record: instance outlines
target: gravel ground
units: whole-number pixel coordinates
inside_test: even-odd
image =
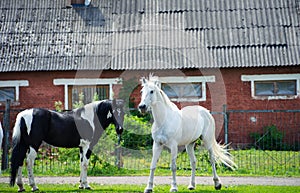
[[[300,178],[290,177],[246,177],[220,177],[221,181],[224,186],[237,185],[268,185],[289,186],[300,186]],[[94,177],[90,176],[88,179],[88,183],[105,184],[138,184],[138,185],[142,184],[146,184],[149,176],[131,176],[109,177]],[[50,184],[79,184],[79,177],[36,177],[35,179],[37,184],[49,183]],[[155,184],[171,184],[171,176],[155,176],[154,180]],[[213,185],[212,177],[196,177],[196,184],[209,185]],[[177,184],[189,185],[189,177],[177,176]],[[0,183],[9,183],[9,178],[7,177],[0,177]],[[23,177],[24,183],[28,183],[28,179]]]

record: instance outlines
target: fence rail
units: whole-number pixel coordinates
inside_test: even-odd
[[[230,143],[233,150],[230,151],[239,167],[238,172],[240,174],[273,175],[293,175],[300,176],[300,110],[227,110],[225,105],[223,112],[212,112],[217,124],[218,140],[226,143]],[[95,149],[96,158],[90,162],[92,172],[103,161],[112,165],[118,164],[118,166],[128,169],[141,170],[149,168],[152,156],[152,149],[128,149],[122,146],[118,146],[115,141],[110,138],[113,136],[103,135],[98,144],[100,149]],[[63,152],[59,149],[48,145],[44,145],[40,152],[45,152],[37,158],[35,170],[39,173],[47,173],[56,172],[56,174],[63,173],[67,173],[71,170],[79,170],[78,161],[70,160],[63,160],[58,158],[67,152]],[[210,173],[211,169],[207,153],[202,146],[196,145],[197,169],[198,173]],[[188,156],[181,147],[177,163],[178,170],[189,171],[190,165]],[[9,111],[0,111],[0,121],[9,112],[10,118],[4,118],[5,123],[2,124],[6,129],[11,127],[18,110]],[[157,167],[164,168],[169,168],[170,153],[164,150]],[[2,169],[6,169],[3,165],[5,160],[7,165],[8,158],[2,155]],[[224,167],[220,167],[221,173],[233,172]],[[9,149],[11,142],[7,141],[6,147]],[[70,150],[71,151],[78,156],[78,151]],[[6,133],[8,137],[11,131]],[[139,144],[138,140],[134,143]],[[58,167],[57,171],[53,169]]]

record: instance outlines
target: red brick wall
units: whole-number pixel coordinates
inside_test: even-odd
[[[154,72],[156,76],[198,76],[203,75],[207,76],[214,75],[217,81],[213,83],[207,83],[207,97],[206,101],[197,103],[213,111],[222,112],[223,104],[227,104],[227,110],[235,110],[292,109],[300,109],[300,99],[284,100],[256,100],[251,98],[251,89],[250,82],[241,82],[241,75],[261,74],[300,73],[300,67],[286,67],[284,68],[242,68],[208,69],[171,70],[157,71],[81,71],[77,72],[73,71],[63,72],[28,72],[0,73],[0,80],[29,80],[29,87],[20,87],[20,104],[12,104],[12,109],[39,107],[43,108],[54,109],[54,102],[59,100],[64,102],[64,90],[63,86],[57,86],[53,85],[53,79],[60,78],[112,78],[119,77],[125,80],[133,78],[137,80],[137,84],[126,102],[128,102],[129,98],[133,98],[136,105],[140,102],[140,86],[138,82],[141,76],[148,76],[150,72]],[[271,117],[263,117],[271,115],[256,115],[258,121],[254,123],[249,118],[253,115],[249,114],[246,117],[232,116],[229,123],[229,141],[236,143],[252,143],[248,133],[255,131],[261,131],[262,127],[265,126],[266,120],[271,120]],[[282,121],[279,127],[289,135],[294,135],[293,141],[299,140],[300,132],[299,130],[300,126],[295,123],[295,128],[288,130],[284,128],[284,121],[290,121],[287,117],[281,117]],[[222,116],[215,115],[217,124],[217,129],[216,133],[219,140],[224,139],[223,122]],[[121,86],[116,84],[113,89],[117,98]],[[181,103],[177,105],[181,108],[185,106],[194,104],[196,103]],[[3,104],[0,110],[4,110]]]
[[[268,74],[273,74],[300,73],[300,67],[287,67],[283,68],[236,68],[218,69],[186,70],[182,72],[187,76],[215,75],[217,81],[213,83],[207,83],[207,97],[206,101],[197,103],[213,111],[222,112],[223,104],[227,104],[227,110],[271,110],[300,109],[300,98],[295,99],[277,100],[256,100],[251,97],[251,82],[241,82],[241,75]],[[276,124],[279,130],[283,132],[285,136],[284,139],[287,143],[294,144],[298,141],[300,141],[300,113],[290,114],[292,113],[240,113],[232,114],[231,112],[229,119],[228,127],[229,129],[229,133],[228,137],[229,141],[236,145],[243,145],[253,143],[253,141],[250,137],[250,133],[257,132],[262,133],[265,126]],[[216,134],[219,141],[224,139],[223,117],[220,115],[214,115],[216,122]],[[134,98],[136,105],[140,102],[140,91],[141,87],[137,86],[131,97]],[[161,72],[157,70],[156,75],[161,76],[173,76],[179,72],[174,72],[170,70]],[[181,108],[195,103],[177,103],[177,107]],[[251,121],[252,117],[256,118],[256,122]]]

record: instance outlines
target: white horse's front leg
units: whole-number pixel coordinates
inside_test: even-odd
[[[154,141],[153,146],[152,152],[153,150],[153,155],[150,168],[150,175],[148,181],[147,187],[145,188],[144,193],[147,193],[152,192],[153,188],[154,173],[156,168],[156,165],[162,151],[163,147],[163,146],[159,144]]]
[[[82,189],[91,189],[87,181],[87,173],[89,161],[89,159],[91,152],[89,149],[90,142],[86,140],[81,139],[80,144],[79,146],[81,147],[80,150],[80,170],[81,168],[80,175],[80,183],[79,188]]]
[[[33,171],[34,162],[37,156],[37,152],[31,147],[30,147],[28,156],[27,157],[27,168],[28,172],[29,184],[32,188],[32,191],[37,191],[38,189],[38,188],[35,183]]]
[[[176,178],[176,171],[177,169],[176,162],[178,150],[178,148],[177,144],[172,144],[171,148],[170,146],[171,152],[171,160],[172,158],[171,162],[172,178],[172,182],[170,192],[177,192],[178,190]]]

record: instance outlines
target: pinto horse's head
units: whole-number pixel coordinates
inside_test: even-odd
[[[124,107],[124,105],[123,101],[119,101],[115,99],[112,102],[112,114],[113,124],[115,125],[116,133],[120,136],[122,134],[123,130],[124,115],[125,115],[123,107]]]

